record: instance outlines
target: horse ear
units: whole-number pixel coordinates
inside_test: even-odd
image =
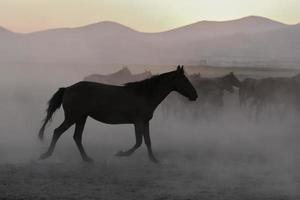
[[[184,73],[184,66],[182,65],[180,69],[180,72],[183,73]]]
[[[180,69],[180,65],[177,66],[177,71],[181,70]]]

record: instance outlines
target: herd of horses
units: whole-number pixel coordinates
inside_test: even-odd
[[[255,79],[253,78],[247,78],[242,81],[239,90],[239,101],[241,106],[245,108],[245,107],[255,112],[255,116],[257,117],[263,113],[268,113],[272,112],[276,114],[282,115],[288,112],[299,113],[300,109],[299,105],[300,101],[300,74],[290,77],[279,77]]]
[[[120,156],[130,156],[135,150],[139,148],[144,140],[147,147],[150,160],[156,163],[158,162],[153,153],[151,143],[149,128],[149,123],[157,107],[162,103],[161,107],[166,113],[175,112],[184,113],[181,109],[192,108],[187,110],[190,115],[205,113],[206,109],[212,112],[220,110],[224,105],[224,93],[233,94],[238,90],[238,97],[240,106],[252,110],[259,111],[272,107],[269,105],[282,105],[286,106],[295,105],[295,108],[300,105],[300,74],[293,77],[263,78],[260,79],[246,78],[239,80],[233,72],[226,75],[215,78],[203,78],[200,74],[186,75],[182,66],[178,66],[176,70],[158,75],[153,75],[149,72],[144,73],[137,75],[133,75],[125,68],[111,75],[94,75],[87,77],[82,81],[68,87],[60,88],[49,101],[46,116],[39,132],[40,139],[44,138],[43,137],[46,125],[51,119],[55,111],[62,105],[64,110],[64,120],[60,126],[54,130],[51,143],[47,151],[39,157],[45,159],[51,156],[58,140],[63,133],[73,125],[75,125],[74,140],[84,161],[91,162],[92,160],[87,154],[82,144],[82,135],[87,118],[90,117],[101,122],[111,124],[134,124],[136,143],[129,149],[125,151],[120,151],[115,155]],[[169,95],[172,91],[175,91],[182,96]],[[165,102],[161,103],[168,95],[169,97]]]
[[[175,94],[170,96],[166,101],[162,103],[161,109],[164,116],[191,116],[196,119],[200,117],[210,117],[207,115],[219,113],[224,104],[223,96],[225,92],[232,94],[235,90],[235,88],[241,88],[241,82],[232,72],[228,74],[220,77],[212,78],[204,78],[199,74],[190,75],[189,78],[191,82],[195,88],[199,97],[195,103],[191,104],[187,101],[179,96]]]
[[[300,74],[290,77],[278,77],[256,78],[249,77],[243,78],[239,78],[232,72],[221,77],[211,78],[204,78],[199,74],[190,75],[189,78],[194,86],[199,97],[196,102],[192,104],[177,95],[172,95],[167,101],[163,102],[161,110],[165,116],[185,117],[190,116],[195,119],[210,119],[210,117],[216,117],[224,109],[224,94],[232,98],[230,100],[237,99],[237,107],[246,113],[252,119],[257,120],[264,116],[270,117],[274,115],[278,116],[282,116],[285,114],[300,114]]]

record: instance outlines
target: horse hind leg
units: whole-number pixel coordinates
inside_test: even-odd
[[[147,147],[148,153],[148,154],[150,161],[151,161],[158,164],[159,162],[160,161],[156,159],[153,153],[151,145],[150,133],[149,128],[149,122],[148,122],[144,124],[143,128],[143,132],[144,140]]]
[[[93,162],[93,161],[87,154],[82,144],[82,136],[83,132],[87,117],[85,117],[83,118],[77,122],[76,121],[75,130],[73,137],[78,148],[80,153],[83,160],[83,161],[88,162]]]
[[[63,133],[71,126],[72,126],[73,123],[70,121],[66,119],[65,119],[61,125],[57,128],[54,131],[51,143],[48,149],[45,153],[41,155],[39,159],[41,159],[39,160],[45,159],[51,156],[52,155],[55,148],[55,146],[58,140]]]

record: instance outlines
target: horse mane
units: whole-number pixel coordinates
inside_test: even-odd
[[[142,92],[146,93],[148,92],[151,94],[155,89],[161,85],[161,82],[162,78],[169,76],[172,72],[162,73],[164,74],[153,75],[152,77],[139,81],[125,83],[124,87],[132,89],[138,92]]]

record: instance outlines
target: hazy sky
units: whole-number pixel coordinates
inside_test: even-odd
[[[106,20],[115,21],[141,31],[150,32],[160,31],[188,24],[202,20],[229,20],[251,15],[257,15],[266,17],[286,23],[293,24],[300,22],[300,0],[0,0],[0,25],[14,31],[21,32],[28,32],[57,27],[74,27]]]

